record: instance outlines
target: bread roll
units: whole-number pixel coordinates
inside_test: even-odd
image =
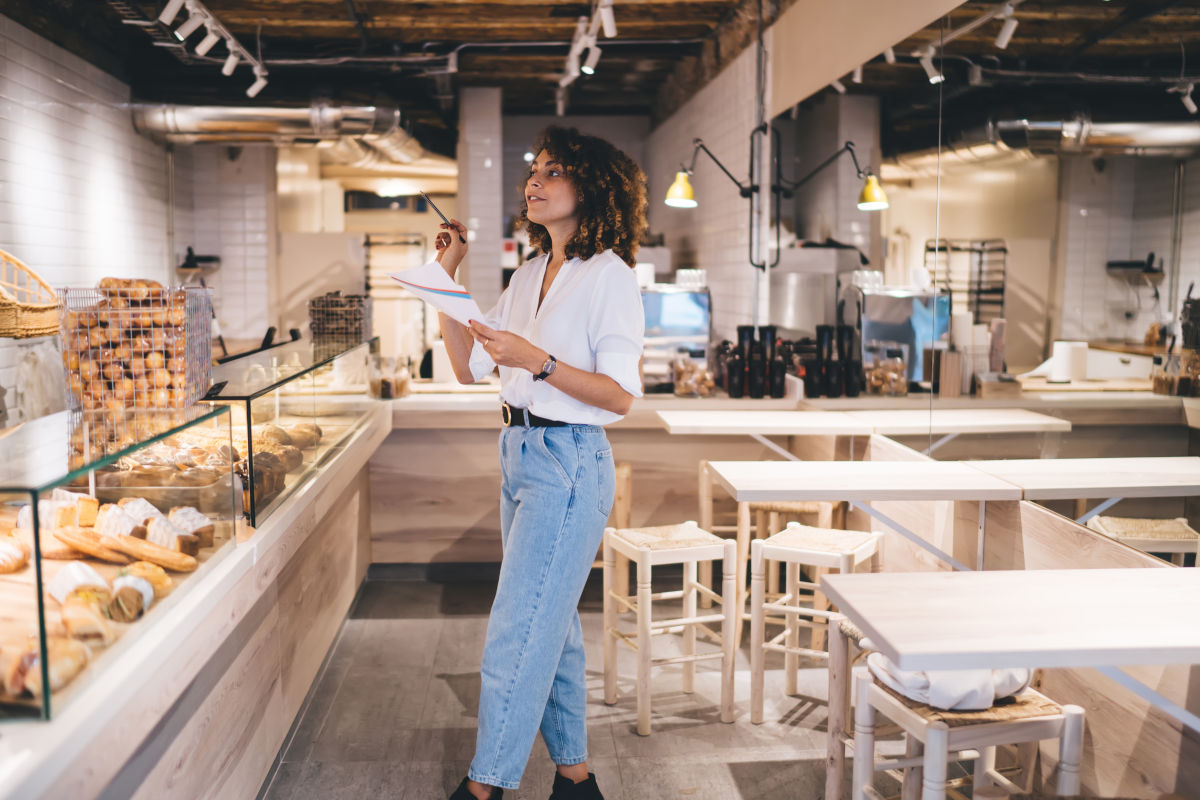
[[[118,580],[124,576],[134,576],[145,580],[152,586],[155,598],[160,599],[164,597],[172,591],[174,584],[173,579],[159,565],[144,561],[137,561],[123,568],[118,572]]]

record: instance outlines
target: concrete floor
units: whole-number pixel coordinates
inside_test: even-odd
[[[370,581],[366,582],[299,719],[259,797],[291,800],[388,797],[397,800],[434,800],[447,797],[465,774],[473,753],[479,688],[479,663],[494,582]],[[749,723],[748,646],[741,648],[737,670],[737,719],[732,725],[719,722],[719,660],[699,662],[694,694],[682,693],[680,665],[653,670],[653,735],[643,738],[635,733],[634,652],[620,647],[620,700],[611,707],[602,702],[600,574],[596,570],[580,605],[588,652],[590,765],[607,800],[686,798],[690,800],[820,799],[824,784],[826,671],[819,665],[800,670],[800,695],[783,696],[782,656],[774,653],[767,663],[765,724]],[[520,789],[504,793],[506,798],[548,798],[554,771],[539,736]],[[656,638],[656,656],[668,653],[681,640],[670,636]],[[881,776],[878,788],[894,793],[899,787]]]

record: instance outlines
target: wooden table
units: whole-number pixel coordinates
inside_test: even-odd
[[[990,500],[1020,500],[1022,491],[1013,485],[958,462],[788,461],[716,461],[708,463],[710,474],[738,502],[737,522],[738,588],[740,598],[745,592],[745,567],[748,557],[750,538],[750,502],[846,501],[958,570],[972,569],[866,503],[874,501],[897,500],[954,500],[979,502],[979,538],[981,549],[985,533],[986,502]]]
[[[847,618],[860,628],[877,649],[903,669],[924,670],[1023,667],[1093,667],[1199,732],[1200,717],[1165,698],[1117,667],[1142,664],[1200,664],[1200,626],[1179,621],[1200,619],[1200,569],[1144,568],[1134,569],[892,573],[827,575],[820,578],[824,592]],[[845,700],[850,693],[847,644],[831,624],[829,723],[826,798],[841,798],[844,764]]]
[[[825,411],[723,410],[682,410],[656,412],[670,434],[717,435],[747,435],[788,460],[796,460],[796,456],[767,439],[766,436],[868,436],[875,432],[872,423],[843,412]]]
[[[1069,432],[1072,426],[1068,420],[1023,409],[1003,408],[981,409],[960,409],[938,408],[936,399],[931,409],[899,409],[851,411],[841,412],[874,425],[874,433],[891,436],[934,435],[942,437],[923,451],[927,455],[962,434],[1060,433]]]
[[[1143,457],[1139,458],[1098,458],[1045,460],[1025,459],[961,462],[1021,488],[1025,500],[1051,500],[1093,498],[1109,498],[1075,520],[1081,524],[1125,498],[1200,496],[1200,457]]]

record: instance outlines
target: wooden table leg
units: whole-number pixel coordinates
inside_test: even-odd
[[[697,492],[699,508],[699,527],[708,532],[712,533],[713,514],[712,482],[708,467],[708,461],[701,459],[698,464],[698,481]],[[712,561],[704,561],[699,564],[699,583],[710,590],[713,586]],[[712,599],[706,595],[702,595],[699,599],[701,609],[708,609],[712,607]]]
[[[832,616],[829,621],[828,710],[825,800],[842,800],[845,765],[845,747],[846,723],[850,697],[849,642],[840,629],[841,616]]]
[[[751,536],[751,515],[749,503],[742,502],[738,504],[737,517],[737,538],[736,583],[737,594],[736,621],[734,635],[735,650],[740,647],[746,604],[746,573],[748,565],[749,547]]]

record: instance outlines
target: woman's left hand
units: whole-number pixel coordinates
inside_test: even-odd
[[[548,357],[542,350],[517,334],[492,329],[477,320],[471,320],[469,330],[473,337],[482,344],[485,350],[495,363],[500,366],[522,368],[535,373],[540,372],[542,365]]]

